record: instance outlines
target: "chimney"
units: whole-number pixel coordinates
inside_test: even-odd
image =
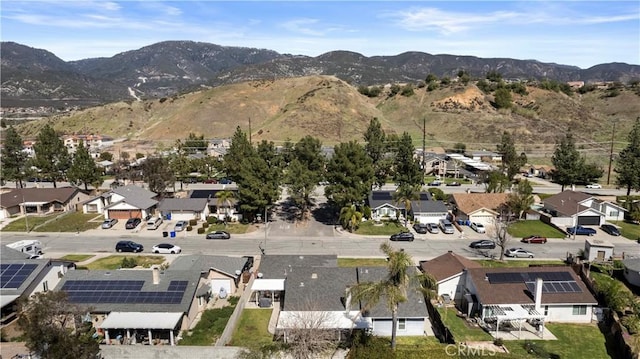
[[[153,279],[153,283],[154,285],[158,285],[160,282],[160,270],[159,266],[154,266],[152,267]]]
[[[312,273],[311,275],[311,279],[317,279],[318,277],[317,273]]]
[[[539,312],[540,312],[541,308],[541,301],[543,284],[543,280],[540,278],[536,278],[535,287],[535,310]]]
[[[348,314],[350,311],[351,304],[351,300],[352,298],[350,289],[351,289],[348,285],[345,290],[345,314]]]

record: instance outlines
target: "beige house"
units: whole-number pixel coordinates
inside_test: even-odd
[[[454,208],[453,213],[455,216],[455,220],[461,220],[485,224],[485,226],[493,225],[500,214],[500,208],[506,204],[508,194],[504,193],[453,193],[451,197]]]
[[[82,203],[90,198],[90,196],[76,187],[62,187],[58,188],[19,188],[0,194],[0,219],[5,219],[17,214],[44,215],[60,212],[74,211],[80,207]]]

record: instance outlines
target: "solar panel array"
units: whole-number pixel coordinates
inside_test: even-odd
[[[375,200],[392,200],[393,198],[391,192],[385,191],[376,191],[372,193],[372,199]]]
[[[579,293],[583,291],[578,284],[574,281],[565,281],[545,282],[543,281],[542,293]],[[531,293],[535,293],[535,282],[528,282],[524,284],[526,284],[527,288]]]
[[[566,272],[519,272],[487,273],[486,275],[490,283],[495,284],[513,283],[530,282],[534,282],[537,278],[541,278],[544,281],[574,281],[574,280],[570,273],[565,271]]]
[[[112,303],[151,304],[179,304],[182,300],[185,291],[188,285],[188,281],[170,281],[167,291],[163,292],[157,291],[141,291],[145,281],[125,280],[120,281],[112,280],[69,280],[63,285],[62,290],[67,292],[70,302],[77,303]]]
[[[0,264],[0,278],[1,288],[16,289],[20,287],[24,282],[32,273],[37,267],[37,264]]]

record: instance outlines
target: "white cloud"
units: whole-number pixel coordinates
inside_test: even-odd
[[[320,36],[324,35],[324,32],[317,30],[312,29],[312,26],[318,24],[318,19],[305,18],[301,19],[297,19],[284,22],[279,26],[291,32],[311,36]]]

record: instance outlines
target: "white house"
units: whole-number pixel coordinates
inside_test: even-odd
[[[564,226],[569,227],[576,225],[589,225],[598,226],[608,221],[619,221],[623,220],[626,209],[614,203],[600,199],[591,195],[581,192],[566,190],[544,200],[544,211],[552,215],[551,222],[560,227]]]
[[[584,255],[586,260],[591,262],[594,261],[607,261],[611,259],[614,253],[614,245],[607,241],[590,237],[588,237],[585,241]]]
[[[463,298],[467,269],[472,268],[481,268],[480,264],[450,251],[446,253],[430,260],[421,262],[420,267],[423,272],[431,275],[437,280],[437,292],[438,296],[447,295],[459,305]]]
[[[640,258],[629,258],[624,260],[623,259],[624,271],[624,276],[627,281],[631,284],[637,287],[640,287]]]
[[[83,203],[83,213],[103,213],[106,219],[113,218],[117,219],[140,218],[145,218],[154,211],[158,201],[154,199],[156,194],[139,186],[131,184],[122,187],[118,187],[99,196],[93,198]]]
[[[411,201],[411,206],[408,217],[419,223],[438,223],[440,219],[445,219],[448,214],[448,210],[442,201],[434,201],[430,193],[422,191],[419,195],[419,199]],[[373,191],[369,194],[368,203],[374,219],[382,219],[387,218],[395,220],[398,214],[405,215],[406,210],[403,204],[397,203],[393,198],[394,191],[388,191],[380,190],[378,191]]]
[[[204,198],[165,198],[159,203],[158,208],[163,217],[170,218],[173,220],[183,220],[187,221],[192,219],[196,219],[204,222],[210,213],[208,203],[208,199]]]

